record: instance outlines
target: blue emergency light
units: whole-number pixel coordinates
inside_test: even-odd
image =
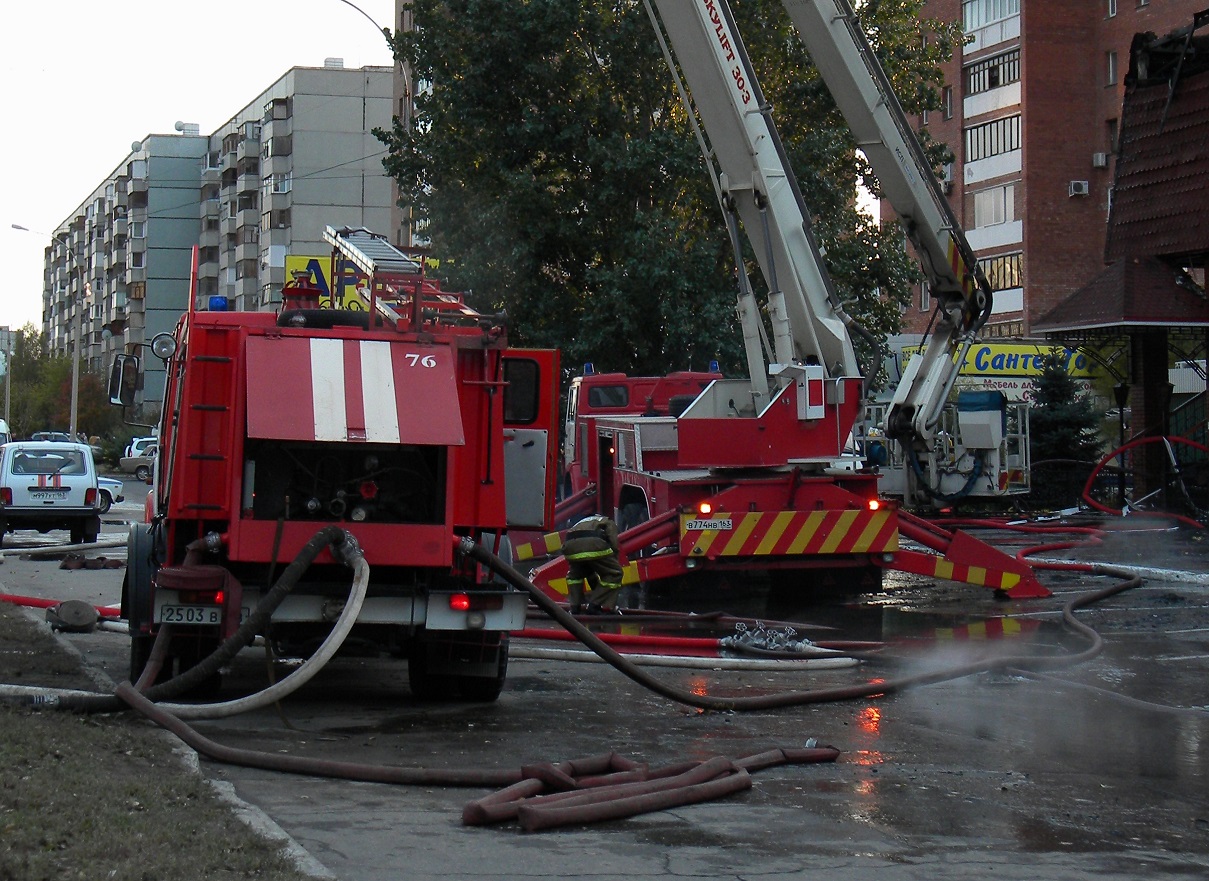
[[[228,311],[228,298],[220,295],[213,295],[208,298],[208,311],[217,312],[223,312]]]

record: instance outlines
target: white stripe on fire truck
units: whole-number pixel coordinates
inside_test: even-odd
[[[360,341],[360,349],[362,386],[361,391],[365,417],[366,441],[373,442],[398,443],[400,439],[399,415],[396,400],[395,377],[392,356],[393,348],[391,343],[383,341]]]
[[[311,339],[310,344],[310,358],[315,439],[321,441],[347,441],[347,421],[345,391],[345,378],[343,354],[343,341],[338,339]]]

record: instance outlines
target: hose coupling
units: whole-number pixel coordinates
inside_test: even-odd
[[[351,532],[344,530],[340,539],[333,541],[330,547],[332,554],[350,567],[354,566],[357,560],[363,558],[363,552],[356,537]]]
[[[477,545],[473,539],[467,536],[463,536],[458,540],[457,552],[462,555],[469,555]]]
[[[205,550],[211,553],[217,553],[221,551],[224,543],[222,534],[211,531],[206,534],[203,539],[205,546]]]

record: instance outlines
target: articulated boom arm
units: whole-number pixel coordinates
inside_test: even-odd
[[[775,374],[792,364],[820,363],[831,377],[860,375],[845,315],[822,263],[796,181],[725,0],[654,0],[662,27],[688,83],[692,106],[709,139],[711,170],[716,177],[738,252],[735,213],[739,217],[768,283],[774,366],[765,367],[759,314],[749,290],[743,284],[739,307],[742,316],[756,410],[768,404],[767,370]]]
[[[939,319],[923,354],[913,359],[896,392],[886,425],[890,437],[926,448],[954,380],[964,351],[991,313],[991,290],[892,89],[888,79],[847,0],[781,0],[809,54],[878,177],[883,195],[891,204],[921,260],[932,295],[938,302]]]

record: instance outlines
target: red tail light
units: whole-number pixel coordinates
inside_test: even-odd
[[[12,491],[10,487],[0,487],[0,504],[7,506],[11,505],[13,500]]]
[[[97,503],[97,498],[98,494],[96,489],[92,488],[87,488],[85,496],[85,506],[91,507],[95,507]]]
[[[460,593],[450,595],[449,600],[449,605],[452,611],[468,611],[471,606],[470,597],[465,594]]]

